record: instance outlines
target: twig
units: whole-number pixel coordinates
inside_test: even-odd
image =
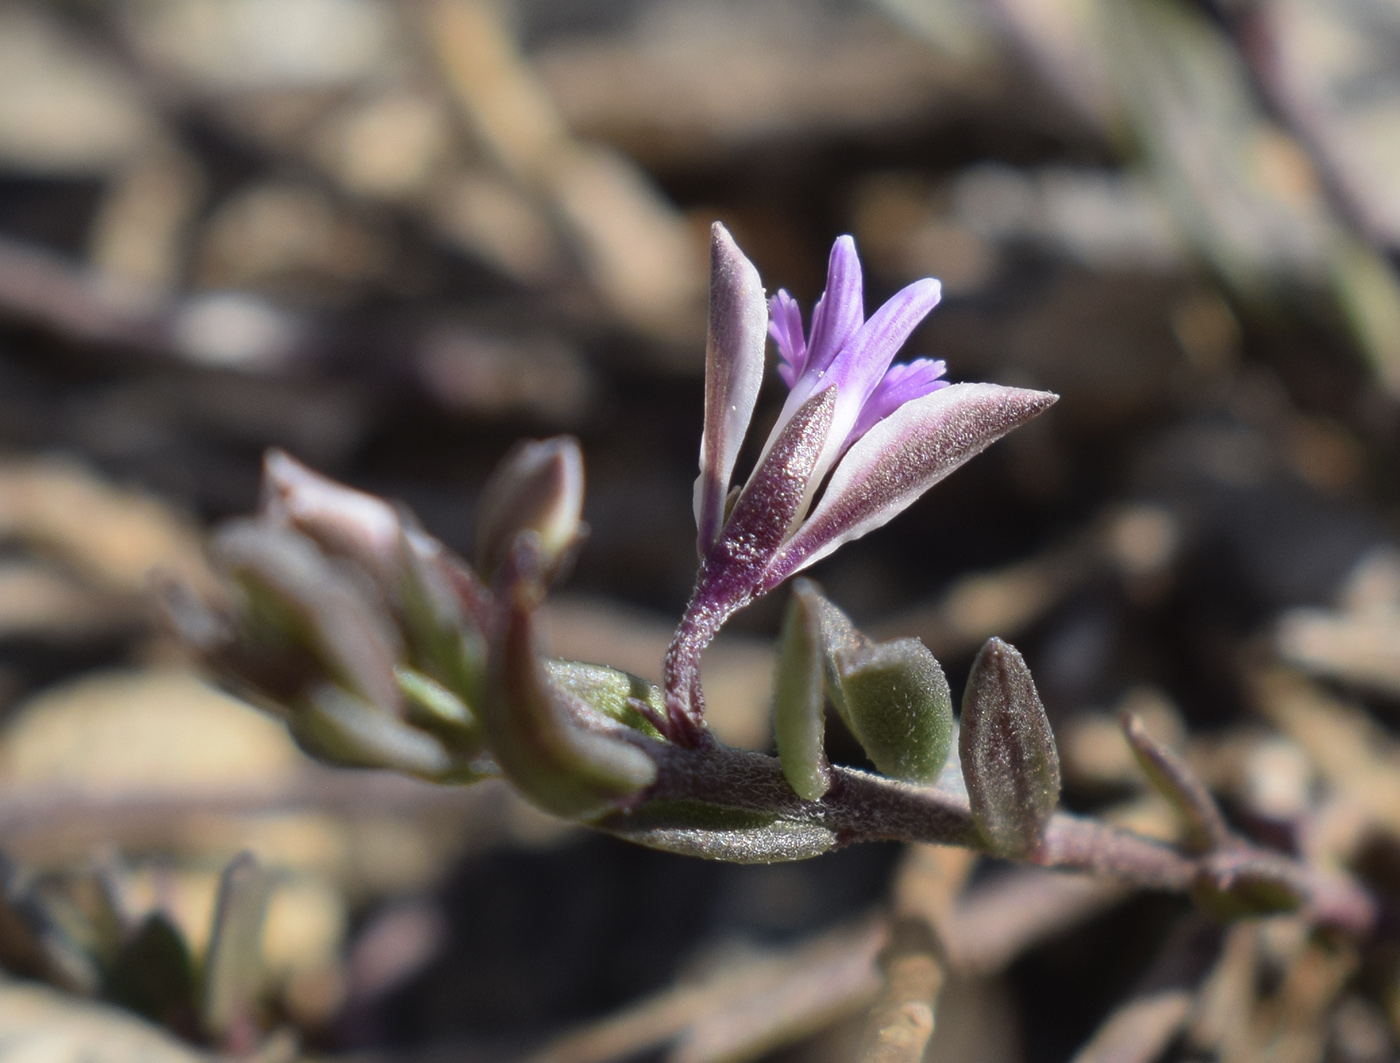
[[[937,998],[944,980],[944,971],[937,955],[938,949],[928,926],[919,919],[897,920],[891,932],[891,943],[879,958],[885,984],[871,1012],[859,1057],[862,1063],[919,1063],[934,1029]]]
[[[823,1022],[860,1006],[877,991],[875,956],[886,940],[887,927],[884,919],[871,918],[827,932],[786,952],[725,967],[699,982],[677,986],[640,1001],[620,1013],[561,1037],[530,1057],[528,1063],[606,1063],[682,1037],[675,1055],[690,1062],[736,1054],[743,1048],[780,1043],[793,1028],[817,1029]]]
[[[659,763],[659,781],[648,797],[672,801],[693,801],[777,817],[793,824],[829,831],[838,845],[877,840],[933,843],[983,849],[965,794],[937,787],[916,787],[848,768],[834,768],[832,787],[820,801],[803,801],[790,789],[776,758],[711,744],[691,750],[640,738]],[[1139,887],[1177,892],[1186,891],[1198,881],[1212,881],[1218,873],[1209,855],[1200,858],[1126,830],[1059,812],[1050,819],[1042,842],[1025,860],[1041,866],[1086,871],[1131,882]],[[1319,924],[1358,934],[1367,932],[1378,916],[1373,899],[1351,880],[1323,873],[1272,851],[1252,848],[1244,841],[1232,856],[1287,870],[1289,879],[1303,890],[1306,913]],[[616,814],[598,824],[606,829],[644,843],[645,839],[626,814]]]

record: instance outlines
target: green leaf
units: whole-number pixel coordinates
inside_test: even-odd
[[[839,652],[836,657],[846,718],[859,742],[882,773],[896,779],[923,784],[935,782],[947,758],[953,733],[952,695],[941,666],[931,652],[918,640],[909,638]]]
[[[826,852],[836,846],[836,834],[824,826],[788,820],[747,809],[736,809],[694,801],[654,801],[632,814],[615,814],[594,825],[635,844],[682,855],[735,863],[762,864],[808,859]]]
[[[306,697],[293,707],[288,729],[305,752],[320,760],[351,767],[387,768],[434,780],[447,776],[457,766],[437,738],[367,703],[338,686],[322,685],[312,689]]]
[[[951,692],[939,661],[919,640],[910,638],[875,644],[856,629],[841,610],[821,596],[808,581],[799,581],[799,591],[807,595],[821,632],[827,692],[842,719],[880,772],[898,780],[926,784],[936,781],[948,757],[954,732]]]
[[[635,801],[638,794],[656,780],[657,765],[625,728],[552,680],[547,660],[540,656],[534,611],[542,594],[531,534],[520,536],[497,581],[497,601],[502,610],[499,626],[493,635],[481,719],[491,753],[505,775],[526,798],[544,810],[566,818],[593,819]]]
[[[809,581],[800,581],[790,599],[781,635],[774,685],[775,730],[778,752],[784,775],[797,794],[805,800],[818,801],[831,786],[831,774],[824,752],[823,644],[819,610],[820,597]]]
[[[1018,856],[1027,854],[1039,845],[1045,826],[1058,801],[1060,786],[1059,760],[1053,733],[1029,670],[1017,649],[994,637],[978,652],[964,693],[959,750],[973,817],[990,850],[997,855]]]
[[[196,975],[188,947],[181,933],[164,913],[156,911],[146,918],[118,954],[109,974],[108,994],[113,1001],[154,1021],[189,1036],[197,1032]]]
[[[254,1010],[263,987],[262,931],[273,884],[271,876],[250,853],[243,852],[230,863],[221,878],[204,970],[203,1017],[206,1030],[224,1043],[238,1042],[257,1032],[254,1026]]]

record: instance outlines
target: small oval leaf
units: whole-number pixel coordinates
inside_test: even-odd
[[[918,639],[908,638],[840,650],[835,655],[845,719],[869,756],[881,773],[903,781],[925,784],[935,782],[948,756],[953,732],[952,696],[943,670],[933,654]]]
[[[984,645],[975,660],[964,694],[959,749],[974,820],[993,854],[1008,856],[1026,855],[1039,845],[1047,822],[1057,803],[1060,789],[1060,766],[1053,733],[1029,670],[1017,649],[994,637]]]

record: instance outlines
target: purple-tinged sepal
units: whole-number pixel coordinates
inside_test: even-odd
[[[942,479],[1003,436],[1047,410],[1058,398],[1052,393],[984,384],[952,384],[906,403],[876,424],[852,446],[835,470],[815,509],[776,553],[764,576],[763,589],[768,590],[847,543],[885,524]]]
[[[764,370],[764,337],[769,323],[763,288],[757,270],[741,252],[724,226],[717,222],[712,227],[709,319],[706,354],[705,418],[700,451],[700,471],[695,486],[694,501],[699,554],[703,557],[719,537],[734,467],[758,398]]]
[[[704,559],[691,600],[666,656],[665,667],[668,714],[674,726],[669,736],[688,745],[699,741],[699,722],[704,710],[698,683],[699,655],[732,613],[753,601],[762,573],[803,507],[808,482],[830,428],[835,401],[834,388],[811,397],[787,423],[736,501],[720,538]]]

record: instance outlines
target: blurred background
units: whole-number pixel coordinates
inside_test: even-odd
[[[192,1060],[220,1050],[277,1063],[301,1058],[822,1063],[852,1058],[874,988],[878,914],[892,895],[923,889],[956,959],[929,1059],[1029,1063],[1070,1059],[1142,988],[1169,989],[1132,1055],[1088,1059],[1393,1060],[1400,1013],[1396,943],[1325,948],[1285,919],[1225,931],[1198,922],[1187,902],[873,845],[797,865],[737,868],[654,854],[553,822],[491,783],[460,791],[313,765],[274,722],[200,680],[147,594],[153,568],[206,587],[203,529],[255,506],[261,453],[277,445],[329,475],[409,505],[444,542],[469,553],[478,488],[514,438],[575,433],[587,455],[589,541],[551,614],[551,651],[653,677],[695,571],[691,494],[701,423],[707,228],[722,219],[765,278],[811,307],[834,236],[854,233],[866,267],[869,309],[915,277],[941,277],[945,297],[906,352],[947,359],[950,377],[1057,390],[1062,402],[814,575],[873,634],[924,638],[959,689],[977,646],[996,633],[1025,650],[1062,743],[1068,803],[1168,837],[1175,827],[1136,780],[1113,714],[1134,707],[1211,782],[1236,823],[1281,846],[1351,866],[1392,902],[1400,885],[1400,2],[1374,0],[2,0],[0,26],[0,967],[0,1059]],[[741,614],[705,660],[712,723],[726,742],[768,749],[769,648],[784,596]],[[782,400],[774,386],[759,401],[760,440]],[[833,729],[834,759],[860,764],[859,747]]]

